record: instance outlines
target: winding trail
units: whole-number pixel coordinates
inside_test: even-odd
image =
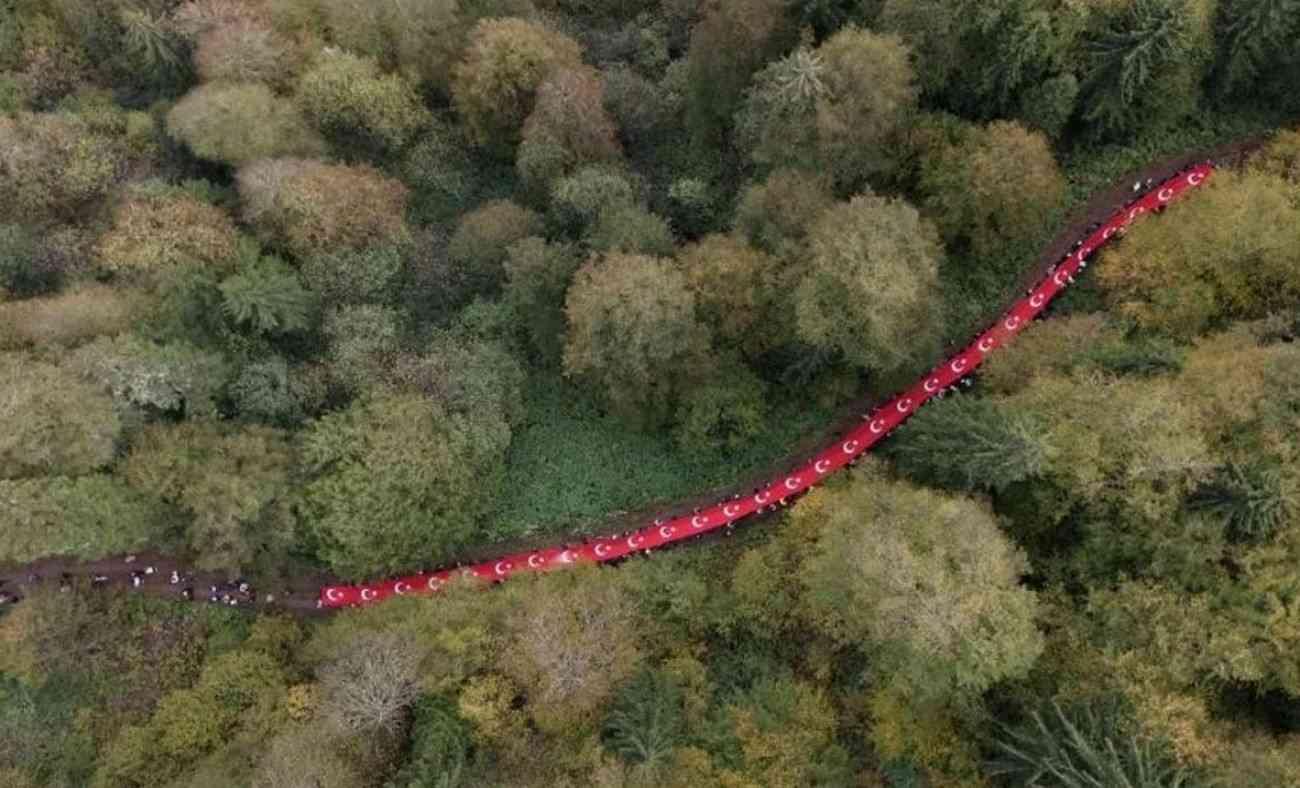
[[[512,554],[458,569],[412,575],[372,583],[323,586],[319,597],[322,607],[335,608],[377,603],[392,596],[435,593],[458,575],[495,583],[524,572],[539,572],[581,564],[612,562],[639,552],[648,552],[706,533],[731,526],[748,517],[783,506],[830,475],[845,468],[895,430],[930,399],[941,396],[982,364],[991,352],[1004,345],[1042,313],[1049,303],[1075,281],[1075,275],[1085,269],[1092,254],[1144,214],[1157,212],[1191,188],[1201,185],[1213,173],[1213,164],[1207,161],[1173,175],[1111,215],[996,321],[960,351],[946,359],[915,384],[862,417],[862,422],[797,468],[744,494],[680,516],[664,516],[635,531],[585,541],[579,545],[565,545]]]
[[[1136,198],[1112,209],[1066,252],[1056,243],[1047,252],[1055,262],[993,324],[903,392],[874,408],[857,423],[800,465],[749,490],[683,513],[646,517],[642,528],[572,544],[520,551],[468,566],[359,584],[342,584],[322,573],[262,588],[242,606],[307,614],[376,603],[390,597],[434,593],[459,575],[492,584],[523,572],[542,572],[582,564],[614,562],[640,552],[647,553],[730,527],[790,503],[830,475],[850,465],[896,429],[929,400],[940,396],[980,366],[990,353],[1011,341],[1075,280],[1096,250],[1120,234],[1142,215],[1157,212],[1211,176],[1215,164],[1211,158],[1179,168]],[[177,599],[182,588],[192,588],[195,601],[207,600],[209,588],[228,579],[215,572],[189,572],[176,558],[146,552],[83,562],[55,557],[0,569],[0,592],[21,597],[31,584],[54,582],[60,576],[72,581],[99,576],[101,585],[130,586],[132,575],[147,566],[155,571],[139,580],[141,591]],[[169,583],[173,569],[182,575],[179,583]]]

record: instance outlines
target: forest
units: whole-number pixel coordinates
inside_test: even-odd
[[[0,610],[0,785],[18,788],[456,788],[460,786],[1019,788],[1300,786],[1300,171],[1300,0],[0,0],[0,567],[52,556],[84,561],[152,548],[229,577],[276,578],[318,571],[354,581],[452,563],[496,546],[598,534],[608,515],[645,510],[750,477],[809,445],[850,402],[889,396],[998,315],[1046,245],[1091,196],[1157,160],[1242,140],[1258,143],[1164,213],[1133,225],[1040,320],[986,363],[972,386],[922,409],[879,452],[782,512],[719,539],[642,558],[317,617],[247,612],[105,588],[42,586]]]

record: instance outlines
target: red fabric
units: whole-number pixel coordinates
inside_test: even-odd
[[[508,556],[461,569],[414,575],[367,584],[325,586],[319,593],[323,607],[343,607],[377,602],[394,595],[432,593],[458,573],[488,581],[503,580],[518,572],[545,571],[573,564],[612,561],[638,551],[652,549],[726,526],[781,500],[800,493],[869,450],[931,398],[980,366],[987,354],[1007,343],[1036,317],[1073,279],[1092,252],[1120,233],[1141,214],[1152,212],[1210,176],[1212,165],[1205,163],[1178,174],[1113,215],[1023,298],[1015,303],[997,322],[911,388],[878,407],[862,424],[813,457],[809,462],[752,494],[699,510],[699,514],[660,519],[628,535],[591,540],[581,545],[551,548]]]

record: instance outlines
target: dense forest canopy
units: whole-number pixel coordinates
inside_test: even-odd
[[[974,388],[923,409],[877,458],[809,495],[791,512],[703,548],[377,607],[312,622],[169,602],[126,592],[42,586],[0,614],[0,784],[8,786],[394,786],[1300,786],[1300,130],[1299,0],[0,0],[0,563],[104,556],[153,546],[234,578],[327,570],[352,579],[445,563],[491,543],[591,531],[605,514],[696,493],[768,467],[855,397],[888,394],[993,316],[1072,207],[1122,173],[1161,157],[1257,135],[1264,147],[1112,246],[1048,319],[992,358]]]

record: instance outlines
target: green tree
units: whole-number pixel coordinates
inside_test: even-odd
[[[1292,196],[1292,185],[1267,173],[1236,174],[1220,171],[1195,198],[1172,208],[1161,221],[1138,224],[1127,236],[1123,245],[1106,250],[1104,264],[1098,268],[1099,280],[1111,301],[1143,327],[1190,339],[1225,318],[1254,318],[1294,302],[1300,286],[1300,212]]]
[[[96,387],[80,380],[74,371],[19,354],[0,353],[0,431],[0,479],[42,475],[72,476],[91,472],[111,462],[121,425],[111,399]]]
[[[742,771],[758,785],[792,788],[802,785],[832,784],[849,778],[844,767],[845,756],[833,741],[837,726],[834,710],[824,691],[806,682],[781,678],[764,678],[755,683],[739,700],[728,707],[728,716],[743,759]],[[818,778],[823,776],[831,778],[822,783]]]
[[[764,168],[794,166],[829,172],[833,180],[850,188],[861,184],[868,178],[892,171],[897,164],[895,151],[915,107],[917,95],[907,49],[898,38],[849,27],[835,34],[815,50],[801,49],[763,69],[757,76],[736,122],[739,141],[755,163]]]
[[[616,162],[622,154],[615,127],[603,105],[604,81],[595,69],[584,67],[555,69],[538,87],[534,106],[523,126],[521,143],[516,162],[516,168],[522,179],[544,197],[551,181],[582,164]]]
[[[468,721],[461,717],[454,703],[441,696],[426,695],[415,702],[410,736],[411,748],[408,758],[399,771],[398,783],[416,788],[432,788],[449,782],[454,784],[454,774],[471,759],[472,730]]]
[[[815,174],[793,169],[781,169],[773,172],[763,181],[749,186],[742,192],[734,220],[735,230],[747,238],[757,248],[787,260],[794,260],[803,256],[807,249],[808,231],[823,212],[836,203],[826,180]]]
[[[545,731],[557,733],[592,720],[619,684],[632,675],[639,659],[633,603],[612,579],[591,570],[565,573],[536,581],[505,621],[517,646],[501,651],[499,659],[502,669],[526,690],[532,719]]]
[[[119,408],[144,413],[170,413],[174,415],[213,416],[217,411],[217,399],[229,373],[226,359],[220,354],[202,350],[182,341],[161,345],[129,332],[113,338],[102,337],[77,349],[69,358],[69,365],[85,378],[101,386],[112,395]]]
[[[13,211],[10,218],[73,218],[88,204],[103,197],[123,173],[126,156],[120,145],[95,132],[83,119],[69,113],[47,114],[18,113],[14,116],[0,116],[0,200]]]
[[[636,182],[624,173],[606,166],[590,165],[580,168],[572,174],[559,179],[552,185],[550,208],[550,219],[561,229],[577,233],[594,225],[604,212],[624,207],[636,207],[641,201],[641,192]]]
[[[267,242],[277,244],[297,258],[406,241],[410,234],[404,220],[407,190],[402,184],[367,166],[335,165],[300,159],[271,159],[255,162],[240,169],[236,178],[245,218]]]
[[[611,206],[601,211],[595,223],[590,229],[587,240],[592,249],[608,253],[622,253],[667,256],[673,254],[674,242],[672,232],[665,220],[641,205],[622,204]]]
[[[683,274],[667,260],[640,255],[613,254],[590,259],[578,272],[566,298],[565,311],[569,326],[564,355],[564,374],[588,380],[598,393],[628,417],[650,423],[664,419],[674,393],[706,350],[706,334],[695,313],[696,302]]]
[[[1066,788],[1102,785],[1122,785],[1134,788],[1193,788],[1201,783],[1193,774],[1178,765],[1163,749],[1135,730],[1131,720],[1126,720],[1114,702],[1104,703],[1099,710],[1092,705],[1076,705],[1066,710],[1053,701],[1041,711],[1031,712],[1029,721],[1017,728],[1004,727],[996,742],[998,757],[989,765],[988,774],[1000,777],[1013,786],[1036,786],[1046,780]]]
[[[447,254],[458,277],[465,281],[470,292],[490,294],[498,290],[504,278],[504,267],[508,248],[514,243],[530,236],[539,234],[542,228],[540,215],[508,200],[493,200],[462,216],[448,245]]]
[[[1300,4],[1293,0],[1229,0],[1219,8],[1219,35],[1220,47],[1218,69],[1219,87],[1226,93],[1250,88],[1270,75],[1283,70],[1288,60],[1294,62],[1294,51],[1290,45],[1300,34]]]
[[[235,323],[263,333],[289,333],[303,330],[308,327],[314,300],[312,294],[303,287],[298,272],[274,256],[261,256],[255,248],[242,256],[239,269],[220,283],[224,312]]]
[[[409,245],[388,243],[353,249],[324,250],[301,260],[300,269],[303,279],[314,293],[318,294],[327,303],[338,305],[342,304],[374,302],[380,303],[389,301],[395,293],[403,267],[408,259]]]
[[[394,394],[365,399],[342,411],[324,416],[309,427],[303,439],[303,461],[310,478],[303,488],[302,524],[312,536],[318,557],[344,576],[359,577],[409,568],[413,555],[435,563],[466,543],[476,534],[479,519],[494,492],[493,474],[509,442],[509,430],[498,418],[449,415],[419,394]]]
[[[665,764],[672,756],[673,749],[682,742],[685,732],[684,693],[672,676],[660,671],[647,669],[640,672],[619,691],[611,703],[602,730],[603,744],[623,758],[633,764],[645,764],[652,768]]]
[[[286,493],[293,459],[285,435],[270,428],[253,426],[234,431],[202,422],[149,426],[138,438],[123,467],[123,476],[131,485],[187,512],[192,517],[185,534],[189,547],[197,555],[197,565],[206,569],[221,569],[235,572],[242,566],[246,567],[258,551],[277,547],[285,540],[263,521],[268,520],[274,503]]]
[[[1202,39],[1209,25],[1208,5],[1204,0],[1132,0],[1103,15],[1100,29],[1086,38],[1085,45],[1087,56],[1081,84],[1083,116],[1100,134],[1126,134],[1139,126],[1148,127],[1171,123],[1193,111],[1198,103],[1205,54]]]
[[[295,97],[306,118],[341,150],[366,150],[378,155],[391,155],[410,143],[431,118],[413,89],[400,75],[383,75],[373,61],[342,52],[325,51],[300,78]]]
[[[498,152],[512,151],[518,141],[525,121],[533,110],[537,89],[555,69],[579,67],[582,52],[578,44],[566,35],[521,19],[483,19],[472,30],[461,61],[453,67],[452,93],[456,108],[464,119],[477,143]]]
[[[716,449],[739,450],[764,430],[767,407],[764,382],[739,361],[716,366],[704,381],[692,387],[683,394],[675,429],[675,437],[682,446],[689,449],[711,448]]]
[[[323,332],[329,341],[328,362],[331,376],[345,388],[353,392],[367,391],[381,381],[394,362],[399,348],[400,314],[394,308],[367,304],[340,306],[325,313]]]
[[[798,336],[812,346],[840,353],[852,364],[887,374],[898,372],[909,364],[932,356],[937,345],[940,319],[936,307],[937,271],[943,252],[934,226],[903,200],[866,193],[826,210],[809,231],[811,255],[807,272],[794,294]]]
[[[564,308],[565,291],[582,261],[576,248],[566,244],[549,244],[542,237],[532,236],[518,241],[508,247],[504,265],[507,279],[503,296],[516,314],[533,350],[548,363],[558,363],[562,357],[566,327]]]
[[[780,263],[777,259],[747,244],[741,237],[714,234],[707,236],[681,250],[677,259],[696,298],[699,313],[713,329],[717,337],[733,345],[750,348],[763,346],[755,343],[755,334],[765,334],[781,277]]]
[[[292,103],[273,94],[269,88],[262,84],[217,82],[198,86],[183,97],[167,114],[167,126],[169,134],[185,143],[200,157],[237,166],[259,159],[286,156],[314,156],[324,152],[323,142],[307,124]]]
[[[101,264],[110,271],[126,276],[155,277],[179,266],[194,265],[227,270],[236,260],[238,233],[231,218],[222,210],[184,190],[155,183],[136,188],[114,209],[112,227],[99,239],[96,248]]]
[[[3,560],[22,563],[49,556],[68,556],[91,560],[156,544],[167,526],[167,511],[158,500],[132,489],[116,478],[105,475],[92,475],[73,478],[53,476],[14,481],[0,481],[0,512],[4,526],[0,528],[0,556]]]
[[[729,132],[734,114],[753,75],[764,63],[791,43],[792,33],[780,3],[773,0],[718,0],[701,9],[702,15],[691,31],[686,61],[687,119],[693,138],[707,150],[718,149]]]
[[[1046,471],[1054,448],[1045,440],[1043,426],[1031,415],[1017,412],[995,400],[957,395],[928,406],[911,419],[906,432],[888,446],[887,451],[903,472],[916,479],[956,489],[970,490],[989,489],[1000,491],[1015,483],[1032,478]]]
[[[963,133],[961,143],[941,150],[924,162],[921,183],[927,214],[933,217],[950,247],[971,249],[975,254],[985,258],[1039,239],[1062,203],[1066,185],[1044,135],[1027,131],[1018,124],[1000,121]]]
[[[194,67],[201,81],[216,83],[262,83],[279,90],[288,89],[293,74],[301,64],[301,51],[286,36],[272,28],[265,19],[242,15],[233,19],[195,18],[186,31],[195,39],[193,55]],[[193,3],[183,7],[178,16],[193,8],[195,17],[202,16],[203,4]],[[252,8],[244,7],[243,11],[248,12]]]
[[[1043,638],[1036,628],[1037,601],[1033,592],[1019,585],[1020,576],[1029,569],[1024,555],[1001,534],[991,513],[974,502],[878,478],[858,482],[840,490],[817,493],[826,498],[815,507],[795,509],[796,520],[806,517],[819,524],[820,537],[799,573],[811,624],[833,639],[881,653],[918,696],[936,698],[955,692],[978,693],[999,680],[1025,675],[1043,650]]]

